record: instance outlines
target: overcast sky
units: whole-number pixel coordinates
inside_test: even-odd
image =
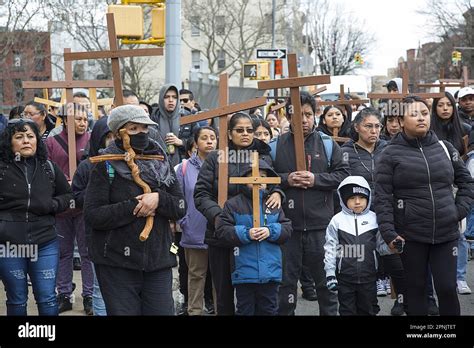
[[[418,48],[419,43],[422,44],[431,41],[427,31],[427,17],[417,13],[417,11],[425,6],[426,0],[342,0],[335,0],[343,4],[346,10],[351,9],[355,16],[365,19],[368,29],[376,35],[377,41],[371,55],[363,58],[371,63],[372,69],[365,72],[371,75],[386,75],[387,68],[396,66],[398,58],[402,56],[406,59],[406,50],[412,48]]]

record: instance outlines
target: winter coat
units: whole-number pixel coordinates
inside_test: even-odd
[[[369,200],[366,208],[362,213],[358,214],[354,213],[341,198],[339,190],[345,185],[354,184],[366,188],[370,191],[371,189],[366,180],[360,176],[349,176],[339,185],[338,192],[342,211],[335,215],[332,219],[326,230],[326,242],[324,246],[325,254],[324,262],[325,266],[326,276],[334,276],[347,282],[360,284],[363,283],[375,282],[377,269],[378,268],[377,261],[376,250],[382,255],[388,255],[390,252],[388,245],[384,242],[379,232],[375,213],[370,210],[371,197]]]
[[[380,231],[385,241],[389,243],[399,235],[410,241],[433,244],[443,243],[459,239],[458,222],[466,217],[474,198],[474,182],[455,148],[449,142],[443,141],[449,153],[449,157],[433,131],[429,131],[426,136],[419,138],[408,138],[404,132],[396,135],[384,150],[376,163],[375,188],[375,209]],[[453,195],[453,185],[457,186],[458,190],[455,199]]]
[[[281,209],[270,209],[265,205],[266,195],[264,191],[260,190],[260,226],[269,228],[270,236],[261,242],[250,239],[249,231],[253,226],[253,216],[252,193],[245,185],[241,185],[244,192],[226,201],[223,211],[216,220],[216,234],[219,239],[230,247],[234,247],[232,269],[232,281],[234,285],[239,284],[254,283],[259,284],[271,282],[282,282],[282,254],[280,245],[287,241],[292,232],[291,221],[285,217]],[[269,165],[260,167],[272,173],[267,176],[278,176]],[[244,171],[248,173],[251,168]]]
[[[200,212],[207,218],[207,225],[205,241],[208,245],[220,246],[215,234],[215,227],[214,225],[216,217],[222,212],[222,208],[218,204],[218,165],[221,158],[219,151],[213,151],[207,157],[203,164],[199,173],[194,192],[194,200],[196,208]],[[259,154],[259,159],[266,161],[271,167],[272,161],[270,154],[270,147],[262,141],[255,138],[251,145],[244,149],[237,151],[231,141],[229,144],[228,159],[228,177],[242,177],[243,172],[251,159],[251,154],[255,149]],[[228,184],[228,200],[242,192],[242,185]],[[273,186],[272,192],[278,191],[284,197],[283,193],[278,186]]]
[[[306,189],[291,187],[288,183],[288,178],[289,174],[296,171],[294,140],[293,134],[289,132],[280,136],[277,147],[274,169],[282,179],[281,188],[286,193],[286,202],[283,206],[286,217],[292,221],[293,229],[299,231],[304,231],[325,230],[330,220],[334,214],[333,191],[336,190],[340,182],[349,175],[349,168],[348,163],[344,163],[341,148],[333,141],[333,149],[329,168],[328,161],[321,136],[317,131],[313,130],[313,132],[306,137],[304,142],[306,158],[310,158],[309,170],[314,174],[315,178],[313,187]]]
[[[86,193],[84,205],[84,214],[85,220],[92,228],[92,234],[89,253],[94,263],[148,272],[174,267],[176,263],[176,257],[170,250],[172,242],[169,220],[177,220],[183,217],[185,212],[184,198],[179,184],[173,171],[171,169],[174,182],[168,187],[163,184],[158,186],[150,184],[152,192],[159,192],[159,202],[154,219],[153,227],[147,240],[143,242],[139,240],[139,236],[145,225],[146,218],[133,215],[133,211],[138,203],[136,196],[143,194],[143,189],[134,182],[123,177],[117,171],[111,180],[105,161],[95,165],[91,173]]]
[[[194,190],[199,173],[203,162],[196,153],[191,158],[178,165],[176,172],[178,181],[182,187],[187,205],[186,215],[180,220],[178,222],[182,230],[182,235],[180,245],[185,248],[202,249],[207,249],[207,246],[204,242],[207,220],[196,208],[194,202]]]
[[[70,206],[72,199],[71,189],[65,177],[57,165],[52,162],[41,161],[35,157],[17,162],[0,161],[0,243],[8,242],[22,244],[41,244],[51,241],[57,237],[55,226],[55,214],[62,212]]]

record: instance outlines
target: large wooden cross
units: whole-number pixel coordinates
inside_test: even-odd
[[[345,88],[344,84],[340,84],[340,90],[339,95],[337,100],[331,101],[322,101],[317,104],[324,106],[335,105],[359,105],[363,104],[370,103],[370,99],[361,99],[349,100],[345,99]]]
[[[298,77],[298,71],[297,67],[296,54],[288,54],[288,64],[289,78],[276,80],[258,81],[258,89],[265,90],[279,88],[290,88],[290,93],[292,105],[292,111],[291,121],[294,137],[296,164],[297,171],[306,171],[306,161],[304,147],[304,137],[303,133],[301,109],[300,91],[300,87],[306,86],[326,84],[330,84],[330,75]]]
[[[458,87],[462,85],[459,82],[455,83],[449,82],[445,82],[445,70],[446,69],[442,68],[440,70],[439,83],[426,83],[418,84],[417,86],[421,88],[439,88],[440,93],[444,93],[446,88],[453,87]]]
[[[106,51],[77,52],[73,53],[69,53],[64,56],[65,61],[85,60],[96,59],[111,59],[112,63],[112,71],[114,84],[115,98],[115,105],[118,106],[123,105],[123,97],[122,90],[123,92],[119,58],[132,57],[157,56],[163,56],[163,48],[136,49],[120,50],[118,46],[114,17],[113,13],[107,13],[107,21],[109,45],[110,50]]]
[[[23,88],[28,89],[35,89],[39,88],[46,89],[65,89],[66,101],[66,105],[73,102],[73,88],[113,88],[113,81],[107,80],[89,80],[87,81],[73,80],[72,62],[65,59],[64,65],[65,67],[65,81],[23,81]],[[71,180],[76,170],[77,166],[75,131],[75,127],[74,114],[65,115],[68,119],[67,131],[68,135],[68,146],[69,168],[69,173]],[[69,48],[64,48],[64,56],[72,50]]]
[[[402,90],[397,93],[369,93],[368,96],[369,99],[402,99],[408,96],[417,96],[423,99],[436,98],[441,98],[445,96],[444,93],[409,93],[408,89],[409,79],[409,74],[407,69],[402,69]]]
[[[281,177],[261,177],[259,170],[259,156],[257,151],[252,151],[252,176],[248,177],[232,177],[229,179],[231,184],[252,184],[252,195],[253,217],[253,227],[256,228],[261,227],[260,208],[260,197],[259,195],[260,185],[265,184],[281,184]]]
[[[443,82],[453,84],[453,86],[466,87],[467,87],[471,84],[474,84],[474,80],[470,79],[469,78],[469,71],[467,66],[463,66],[463,70],[462,77],[461,79],[440,79],[440,83]]]
[[[219,87],[219,108],[193,115],[181,117],[180,121],[180,125],[188,124],[214,118],[219,116],[219,153],[226,155],[223,158],[227,159],[228,151],[228,123],[227,116],[237,112],[257,107],[266,105],[266,98],[264,97],[257,98],[244,102],[229,105],[228,73],[220,74]],[[221,207],[223,207],[227,199],[228,177],[228,161],[224,160],[219,163],[218,182],[218,202]]]

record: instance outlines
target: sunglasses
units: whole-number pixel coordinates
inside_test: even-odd
[[[249,134],[253,134],[254,133],[254,129],[252,128],[235,128],[233,129],[236,133],[240,134],[243,134],[245,132]]]
[[[8,125],[10,125],[20,123],[29,123],[34,124],[36,123],[32,120],[27,118],[18,118],[14,119],[8,120]]]
[[[191,100],[188,98],[184,98],[179,100],[183,103],[187,103]]]

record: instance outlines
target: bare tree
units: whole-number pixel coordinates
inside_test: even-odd
[[[119,0],[72,2],[69,0],[51,0],[44,3],[43,15],[51,21],[59,21],[66,32],[86,51],[108,50],[108,36],[105,15],[108,5],[119,3]],[[157,95],[159,88],[159,81],[153,80],[146,78],[149,73],[151,58],[133,57],[130,58],[121,58],[121,71],[123,84],[124,88],[132,90],[145,100],[151,100]],[[105,79],[112,79],[111,62],[107,59],[102,60],[97,60],[99,67],[99,74]],[[62,55],[53,60],[59,69],[62,69]],[[119,48],[128,48],[133,49],[138,47],[138,45],[124,45],[120,44]]]
[[[242,70],[243,63],[252,59],[257,47],[271,47],[271,26],[272,22],[271,11],[268,1],[260,0],[234,0],[230,1],[212,0],[195,1],[191,0],[185,0],[183,8],[184,18],[184,28],[189,30],[193,28],[199,30],[200,36],[197,40],[182,38],[191,49],[201,51],[208,63],[208,67],[211,74],[216,74],[226,70],[231,76]],[[239,85],[243,86],[243,77],[241,77]]]
[[[355,54],[359,53],[363,56],[369,53],[375,41],[375,36],[371,33],[366,31],[364,23],[348,13],[344,13],[343,9],[339,6],[334,7],[328,0],[320,0],[316,1],[311,1],[308,6],[303,19],[307,24],[306,31],[310,41],[313,50],[319,62],[320,72],[323,74],[342,75],[354,72],[358,67],[355,63]]]

